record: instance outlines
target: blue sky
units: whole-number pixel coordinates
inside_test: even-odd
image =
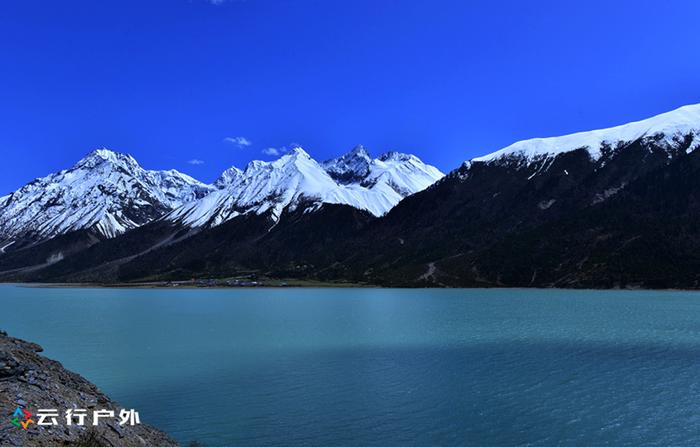
[[[624,123],[700,101],[700,34],[697,30],[700,1],[563,1],[253,0],[4,1],[0,10],[0,194],[11,191],[33,178],[69,166],[93,148],[104,146],[134,155],[144,167],[154,169],[175,168],[208,182],[230,165],[244,166],[249,160],[275,158],[268,154],[297,142],[319,160],[339,155],[360,142],[375,154],[388,150],[411,152],[447,171],[469,158],[490,152],[520,139],[561,134]]]

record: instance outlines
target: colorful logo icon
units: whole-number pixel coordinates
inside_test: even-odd
[[[11,423],[17,427],[26,430],[30,424],[35,423],[35,421],[30,418],[34,415],[28,411],[20,407],[17,407],[12,415]]]

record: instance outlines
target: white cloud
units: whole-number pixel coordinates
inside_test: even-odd
[[[280,150],[276,148],[272,147],[270,147],[263,150],[262,153],[269,156],[279,156],[280,154]]]
[[[196,159],[192,159],[187,162],[187,163],[193,165],[203,165],[205,162],[202,160]]]
[[[236,136],[238,137],[227,137],[223,139],[223,141],[234,145],[241,148],[243,147],[247,147],[252,145],[252,142],[246,138],[241,136]]]

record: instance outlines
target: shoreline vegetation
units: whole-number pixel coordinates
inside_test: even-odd
[[[242,289],[273,289],[296,288],[319,289],[409,289],[463,289],[467,290],[478,289],[533,290],[553,290],[582,291],[586,290],[605,291],[630,291],[700,292],[700,288],[655,288],[629,285],[625,287],[550,287],[494,286],[482,285],[478,287],[452,287],[431,285],[422,287],[414,286],[384,286],[375,284],[305,280],[262,280],[251,282],[244,281],[230,284],[230,280],[214,279],[201,279],[199,280],[177,281],[158,281],[107,283],[79,283],[4,282],[0,281],[0,285],[10,285],[27,288],[57,288],[134,289],[181,289],[185,290],[198,289],[217,289],[221,290]]]
[[[380,286],[374,285],[337,281],[323,281],[291,279],[287,280],[267,279],[252,279],[228,278],[226,279],[197,279],[174,281],[152,281],[109,283],[97,283],[93,282],[79,283],[71,283],[9,282],[0,284],[16,285],[22,287],[47,288],[123,288],[146,289],[154,288],[181,289],[196,289],[200,288],[221,289],[250,288],[375,288]]]

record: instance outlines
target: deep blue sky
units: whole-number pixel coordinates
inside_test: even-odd
[[[463,160],[490,152],[520,139],[555,135],[624,123],[700,101],[700,33],[697,28],[700,1],[556,1],[244,0],[213,2],[205,0],[13,1],[0,4],[0,195],[34,178],[71,165],[92,148],[104,146],[133,154],[147,169],[175,168],[210,182],[224,169],[256,158],[271,159],[261,151],[298,142],[319,160],[343,153],[359,142],[376,154],[391,149],[411,152],[446,171],[459,165]],[[252,144],[243,147],[223,140],[227,137],[246,137]],[[195,158],[205,164],[187,164]]]

